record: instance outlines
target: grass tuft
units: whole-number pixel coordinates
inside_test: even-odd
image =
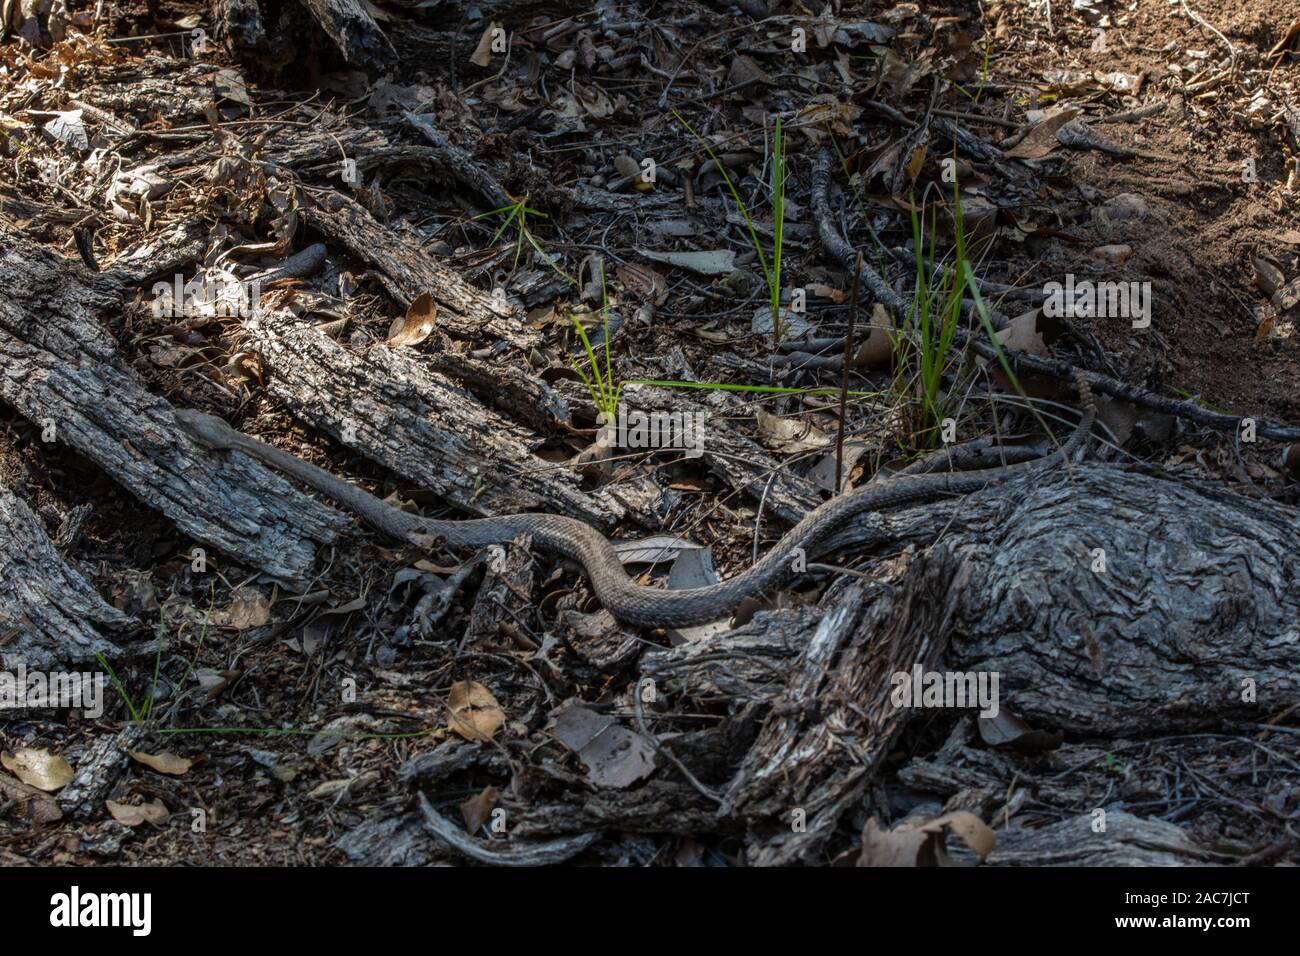
[[[514,262],[511,269],[517,268],[523,245],[525,240],[545,263],[570,284],[576,286],[578,282],[560,267],[556,260],[544,251],[528,227],[528,216],[547,218],[546,214],[527,206],[527,196],[513,204],[483,213],[472,218],[476,220],[499,215],[504,218],[488,245],[496,243],[514,221],[518,220],[518,229]]]
[[[604,416],[606,422],[614,421],[621,396],[622,384],[615,382],[611,359],[609,325],[609,310],[604,265],[602,260],[600,266],[602,301],[604,370],[602,374],[597,354],[581,321],[571,314],[570,318],[583,344],[590,367],[589,376],[576,361],[573,366],[587,387],[599,415]]]

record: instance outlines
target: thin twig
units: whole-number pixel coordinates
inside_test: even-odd
[[[1214,34],[1228,49],[1230,56],[1230,63],[1229,67],[1230,73],[1235,75],[1236,69],[1235,64],[1236,54],[1233,46],[1223,33],[1190,8],[1185,0],[1180,0],[1181,8],[1188,17],[1203,28]]]
[[[854,335],[859,303],[859,278],[863,263],[863,255],[860,249],[857,256],[851,284],[850,307],[845,345],[839,401],[839,425],[836,442],[836,463],[834,493],[838,495],[842,490],[843,441],[846,424],[846,405],[850,367],[853,355]]]

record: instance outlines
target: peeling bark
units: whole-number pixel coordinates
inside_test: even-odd
[[[1093,831],[1094,818],[1087,814],[1036,829],[1016,828],[999,830],[998,845],[986,862],[992,866],[1102,866],[1115,867],[1206,866],[1223,860],[1211,851],[1196,844],[1177,825],[1154,819],[1143,819],[1122,811],[1113,811],[1107,814],[1105,832]]]
[[[827,546],[911,550],[887,581],[833,583],[816,608],[760,614],[747,626],[703,642],[650,653],[642,658],[642,673],[703,706],[755,702],[767,710],[763,727],[725,792],[732,809],[749,828],[748,858],[759,866],[813,860],[850,807],[857,805],[898,733],[916,711],[891,704],[892,674],[922,669],[998,672],[1000,702],[1039,729],[1099,737],[1187,730],[1237,720],[1258,721],[1291,705],[1300,691],[1300,601],[1294,508],[1092,463],[1046,478],[1031,477],[960,500],[858,519]],[[1106,573],[1091,570],[1095,546],[1111,555]],[[1242,701],[1241,679],[1254,680],[1258,703]],[[803,810],[804,831],[790,827],[795,810]]]
[[[303,4],[324,31],[334,42],[346,62],[357,66],[383,68],[396,60],[396,53],[391,43],[360,0],[302,0]]]
[[[77,762],[76,776],[58,796],[59,805],[68,814],[89,815],[101,812],[106,798],[128,765],[130,751],[138,746],[144,735],[144,729],[139,724],[129,724],[118,733],[99,737]]]
[[[216,39],[235,51],[244,54],[255,51],[264,51],[269,43],[258,0],[212,0],[211,6]]]
[[[937,662],[964,580],[949,581],[935,569],[918,562],[898,587],[848,585],[802,650],[755,743],[730,784],[727,795],[738,811],[767,837],[749,841],[748,857],[754,865],[783,865],[811,858],[832,834],[845,810],[860,800],[869,777],[912,714],[891,704],[891,676],[919,661],[929,670]],[[792,826],[799,812],[803,829]]]

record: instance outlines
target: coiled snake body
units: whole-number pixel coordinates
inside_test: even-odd
[[[219,418],[189,409],[176,409],[177,422],[196,440],[210,448],[240,451],[301,482],[361,516],[367,523],[396,538],[426,545],[431,535],[454,547],[476,548],[506,542],[527,533],[538,547],[581,563],[599,600],[612,615],[624,623],[649,627],[680,627],[718,619],[731,613],[743,599],[781,584],[794,573],[796,549],[811,558],[828,535],[859,513],[932,500],[946,495],[967,494],[1015,476],[1047,469],[1071,456],[1084,445],[1096,410],[1084,385],[1085,413],[1070,439],[1056,451],[1036,460],[978,471],[900,476],[863,486],[831,499],[811,511],[754,565],[731,579],[704,587],[668,590],[638,585],[627,574],[615,549],[599,531],[579,520],[564,516],[528,513],[464,520],[424,519],[384,503],[363,490],[284,451],[237,432]]]

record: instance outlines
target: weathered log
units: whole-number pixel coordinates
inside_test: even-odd
[[[752,700],[768,710],[763,728],[726,792],[732,808],[750,825],[749,858],[758,864],[811,860],[863,789],[912,710],[892,705],[893,675],[914,669],[998,673],[1000,702],[1037,728],[1086,736],[1141,735],[1260,719],[1293,704],[1300,689],[1300,556],[1295,554],[1297,511],[1282,505],[1093,463],[1051,477],[1022,480],[963,499],[855,520],[826,547],[910,548],[906,565],[891,582],[836,582],[813,610],[759,614],[750,625],[706,642],[646,654],[642,674],[707,706],[726,694],[733,708]],[[804,810],[805,831],[791,832],[791,813]],[[1097,547],[1109,556],[1106,571],[1094,571]],[[1242,699],[1246,678],[1257,698]]]
[[[727,791],[740,813],[757,823],[762,834],[771,829],[770,838],[750,841],[748,858],[755,865],[782,865],[806,859],[829,839],[845,811],[860,800],[865,783],[911,714],[892,705],[887,691],[892,675],[918,662],[931,668],[942,653],[946,622],[952,612],[952,601],[934,600],[926,579],[880,595],[864,605],[866,594],[851,585],[838,610],[824,616],[794,667],[763,728]],[[793,827],[796,812],[803,827]],[[963,583],[955,580],[954,593]],[[757,822],[766,817],[769,827]]]
[[[403,113],[406,120],[432,144],[432,156],[439,165],[452,172],[462,184],[482,197],[495,209],[509,206],[514,202],[490,172],[475,160],[462,148],[452,143],[447,135],[436,127],[430,117],[416,114],[408,110]]]
[[[258,351],[273,373],[268,384],[270,392],[293,409],[296,415],[345,444],[472,514],[489,515],[535,510],[574,516],[604,528],[614,525],[623,511],[611,498],[583,493],[573,472],[535,457],[528,449],[537,439],[425,366],[422,355],[414,350],[377,345],[363,352],[351,351],[285,311],[263,313],[245,323],[250,346]]]
[[[1198,845],[1178,826],[1161,820],[1141,818],[1120,810],[1107,813],[1105,832],[1094,830],[1095,817],[1085,814],[1040,828],[1006,828],[998,831],[998,845],[985,862],[993,866],[1110,866],[1115,867],[1204,866],[1224,862],[1228,859]]]
[[[106,603],[79,572],[62,559],[34,514],[23,501],[0,484],[0,660],[7,671],[21,664],[31,669],[47,669],[93,659],[97,653],[118,657],[122,651],[103,632],[131,628],[132,620]]]
[[[310,499],[269,470],[243,456],[225,456],[203,450],[175,426],[170,404],[147,391],[117,356],[114,343],[101,324],[121,307],[122,289],[112,278],[88,272],[79,262],[64,259],[0,228],[4,249],[0,262],[0,283],[7,291],[0,303],[0,396],[21,414],[89,458],[141,500],[164,513],[183,531],[294,589],[307,583],[318,546],[333,542],[348,523],[343,516]]]
[[[361,260],[371,265],[390,294],[405,307],[422,294],[429,293],[439,305],[437,320],[440,328],[462,338],[488,338],[505,340],[517,348],[528,348],[541,341],[538,334],[522,325],[522,318],[506,303],[497,301],[469,285],[453,271],[437,262],[412,237],[381,225],[362,206],[337,192],[313,192],[301,210],[308,223]]]
[[[561,833],[583,833],[599,830],[664,833],[687,835],[729,829],[728,823],[717,816],[716,807],[686,785],[673,781],[649,780],[636,788],[624,791],[600,790],[585,792],[579,787],[572,788],[559,799],[545,804],[529,803],[507,809],[511,823],[511,836],[532,837]]]
[[[704,401],[697,400],[698,392],[629,384],[622,390],[622,403],[630,411],[703,415],[704,428],[700,460],[709,471],[751,502],[763,502],[764,514],[793,525],[822,500],[811,482],[787,470],[775,456],[731,424],[730,417],[753,414],[737,399],[717,392]],[[430,365],[474,392],[484,402],[540,430],[558,425],[569,430],[585,425],[594,432],[596,412],[582,383],[563,379],[548,384],[530,375],[524,365],[501,366],[501,362],[443,349],[426,357]],[[635,455],[636,449],[613,448],[615,455]],[[586,422],[577,421],[573,411],[585,409]],[[645,449],[646,456],[657,453],[654,449]]]
[[[403,812],[401,806],[385,806],[373,812],[336,842],[336,846],[352,864],[363,866],[393,866],[422,867],[432,865],[430,853],[434,849],[433,842],[425,827],[423,815],[415,811]]]
[[[129,724],[118,733],[101,735],[76,762],[76,776],[58,796],[59,806],[68,814],[87,815],[101,811],[105,800],[127,766],[130,751],[138,746],[145,733],[140,724]]]
[[[209,228],[199,220],[189,220],[162,231],[144,245],[138,247],[105,267],[105,272],[127,284],[143,284],[162,277],[169,280],[203,258],[210,232]]]
[[[1126,838],[1124,819],[1130,812],[1174,822],[1202,815],[1196,812],[1211,808],[1254,818],[1253,823],[1237,829],[1246,838],[1215,840],[1213,857],[1243,863],[1268,850],[1258,845],[1258,834],[1285,827],[1287,798],[1294,789],[1294,736],[1277,727],[1268,735],[1255,732],[1264,725],[1219,732],[1161,735],[1129,740],[1107,736],[1091,742],[1060,742],[1033,729],[1015,739],[989,733],[989,725],[963,716],[939,751],[912,758],[897,774],[898,781],[911,791],[947,797],[941,811],[970,810],[999,830],[999,850],[1012,846],[1001,831],[1015,833],[1045,827],[1085,812],[1089,831],[1123,843]],[[1050,847],[1086,864],[1100,845],[1111,841],[1090,838],[1077,856],[1064,847]],[[1030,846],[1017,863],[1068,862],[1047,854],[1033,858],[1043,845]],[[1013,726],[1001,718],[993,724],[1004,729]]]
[[[391,64],[396,58],[396,53],[390,41],[379,27],[361,0],[300,0],[324,31],[334,42],[347,63],[363,67],[382,68]]]
[[[212,0],[211,9],[216,39],[231,49],[242,53],[265,50],[268,44],[267,34],[258,0]]]
[[[502,361],[509,349],[503,344],[482,350],[484,356],[444,348],[425,357],[432,368],[473,392],[480,400],[504,413],[517,422],[542,430],[556,427],[577,428],[571,413],[572,403],[540,378],[522,361]]]
[[[752,502],[763,502],[764,517],[773,515],[793,525],[822,501],[812,483],[783,467],[779,459],[728,422],[733,415],[750,416],[753,412],[734,396],[716,392],[701,402],[695,397],[702,393],[687,389],[673,389],[642,385],[628,385],[622,391],[622,403],[631,411],[675,413],[704,416],[703,439],[701,445],[701,460],[711,473]],[[569,396],[571,405],[578,406],[577,387],[573,382],[557,382],[553,388],[562,395]]]
[[[1000,671],[1004,700],[1043,726],[1084,734],[1127,734],[1192,729],[1231,718],[1254,720],[1293,704],[1300,686],[1296,665],[1300,658],[1300,513],[1294,508],[1229,492],[1216,487],[1087,462],[1044,479],[1017,483],[968,498],[889,516],[862,516],[826,545],[832,547],[889,539],[891,550],[909,544],[924,548],[941,539],[925,556],[972,582],[961,596],[948,661],[958,669]]]

